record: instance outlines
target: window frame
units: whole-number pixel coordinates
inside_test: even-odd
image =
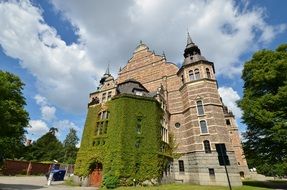
[[[185,172],[184,161],[185,160],[178,160],[179,170],[179,172],[183,172],[181,173]]]
[[[202,134],[208,134],[209,133],[207,121],[205,120],[201,120],[199,121],[199,125],[201,133]],[[206,131],[207,132],[203,132],[202,128],[205,127],[200,124],[203,122],[205,123]]]
[[[199,80],[200,78],[200,71],[197,67],[196,69],[194,69],[195,80]]]
[[[196,101],[197,115],[201,116],[205,114],[205,112],[204,105],[202,100],[198,100]],[[202,113],[199,112],[202,111]],[[200,105],[199,103],[200,101]],[[201,111],[200,109],[201,107]]]
[[[209,69],[210,68],[206,68],[206,74],[208,79],[211,79],[211,73]]]
[[[212,153],[211,149],[211,145],[209,140],[204,140],[203,143],[203,145],[205,153]]]
[[[188,74],[189,74],[189,80],[191,81],[195,80],[195,78],[193,70],[190,70]]]

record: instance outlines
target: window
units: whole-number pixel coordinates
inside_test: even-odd
[[[209,78],[210,80],[211,76],[210,72],[208,68],[206,68],[206,72],[207,78]]]
[[[107,113],[108,112],[104,111],[103,110],[101,119],[106,119],[107,115]]]
[[[190,70],[189,73],[189,77],[190,81],[194,80],[194,75],[193,70]]]
[[[202,101],[200,100],[196,102],[197,106],[197,109],[198,115],[203,115],[204,114],[204,110]]]
[[[100,131],[100,123],[98,122],[96,126],[95,133],[97,135],[99,135]]]
[[[109,90],[107,100],[110,100],[112,95],[112,92],[110,91]]]
[[[201,79],[200,78],[200,74],[199,69],[196,69],[194,70],[195,74],[195,80]]]
[[[211,176],[215,176],[215,173],[214,168],[210,168],[208,169],[209,171],[209,175]]]
[[[102,102],[105,102],[106,100],[106,93],[103,93],[102,96]]]
[[[201,120],[200,123],[201,133],[208,133],[206,121],[205,120]]]
[[[178,122],[176,122],[175,125],[176,128],[180,128],[181,124]]]
[[[211,149],[210,142],[207,140],[205,140],[204,142],[203,140],[205,153],[211,153]]]
[[[99,135],[101,135],[103,133],[104,123],[105,122],[101,122],[100,124]]]
[[[104,126],[104,130],[103,133],[106,134],[107,134],[108,122],[109,121],[106,121]]]
[[[181,75],[181,80],[183,84],[184,82],[184,77],[185,76]]]
[[[179,172],[184,172],[184,161],[182,160],[180,160],[178,161],[179,165]]]
[[[137,118],[136,128],[136,132],[137,134],[141,134],[142,120],[142,118],[140,117]]]
[[[231,123],[229,119],[228,119],[226,119],[226,125],[229,125],[230,127]]]
[[[141,91],[136,90],[135,93],[136,94],[134,95],[143,96],[143,92]]]

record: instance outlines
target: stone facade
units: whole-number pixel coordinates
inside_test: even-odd
[[[241,184],[239,172],[248,176],[248,168],[240,141],[239,134],[234,117],[223,104],[219,95],[214,66],[212,62],[208,61],[202,56],[199,48],[194,44],[189,36],[184,53],[184,62],[180,69],[174,64],[166,61],[165,56],[157,55],[153,52],[144,44],[140,43],[125,67],[120,71],[115,81],[107,72],[103,77],[105,81],[97,92],[89,94],[91,103],[96,97],[99,103],[105,102],[117,93],[116,90],[116,85],[132,79],[138,81],[150,92],[157,92],[161,91],[161,98],[158,98],[164,110],[164,117],[162,121],[163,131],[163,141],[168,142],[168,135],[172,133],[175,141],[178,146],[176,152],[182,156],[174,161],[171,168],[175,181],[188,182],[211,185],[228,185],[225,168],[219,161],[220,152],[218,147],[223,147],[224,150],[222,154],[228,161],[226,168],[232,185],[239,186]]]

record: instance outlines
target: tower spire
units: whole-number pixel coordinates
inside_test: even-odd
[[[105,74],[110,75],[109,67],[109,63],[108,66],[106,70]]]
[[[194,43],[191,38],[190,35],[189,31],[188,33],[187,31],[187,45],[185,46],[191,45],[189,44],[194,44]]]

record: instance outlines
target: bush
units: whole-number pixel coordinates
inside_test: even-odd
[[[116,188],[119,182],[119,180],[117,176],[107,175],[105,176],[104,177],[104,184],[108,189],[112,189]]]

